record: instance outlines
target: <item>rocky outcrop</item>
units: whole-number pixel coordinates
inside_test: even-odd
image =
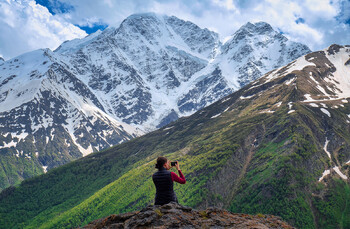
[[[264,229],[267,228],[294,228],[283,221],[280,217],[269,215],[261,215],[263,214],[254,215],[231,213],[223,209],[211,207],[205,210],[198,210],[172,202],[163,206],[151,205],[139,211],[109,216],[105,218],[99,219],[92,222],[83,228],[88,229],[117,228],[246,228]]]

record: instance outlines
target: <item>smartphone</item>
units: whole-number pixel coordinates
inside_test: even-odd
[[[178,162],[171,162],[171,166],[175,166],[177,163]]]

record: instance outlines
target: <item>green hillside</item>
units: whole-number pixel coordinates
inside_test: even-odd
[[[327,107],[338,106],[329,110],[331,118],[317,107],[303,102],[305,93],[312,93],[314,89],[305,77],[309,71],[321,71],[320,68],[297,71],[269,80],[265,77],[253,83],[189,117],[183,118],[161,129],[112,148],[91,155],[50,171],[46,174],[24,181],[19,186],[6,189],[0,195],[0,228],[69,228],[85,225],[92,220],[114,214],[138,210],[153,202],[155,191],[151,176],[156,170],[154,166],[156,157],[163,155],[172,160],[179,160],[181,168],[187,180],[185,185],[175,184],[175,189],[180,203],[195,208],[205,208],[209,206],[223,207],[233,212],[256,214],[276,214],[297,228],[350,228],[350,190],[349,181],[342,179],[333,171],[321,181],[318,180],[326,169],[338,166],[342,173],[349,177],[350,141],[350,126],[347,122],[350,111],[349,103],[333,100],[323,102]],[[332,155],[329,159],[324,149],[327,138],[329,142],[327,149]],[[285,83],[298,76],[293,85]],[[332,69],[324,69],[322,74]],[[286,70],[280,69],[281,75]]]

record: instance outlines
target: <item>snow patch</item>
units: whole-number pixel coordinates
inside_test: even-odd
[[[310,94],[306,94],[303,96],[307,99],[303,102],[311,102],[315,101],[314,98],[313,100]]]
[[[241,96],[240,97],[241,100],[247,99],[249,99],[255,96],[253,95],[249,96],[245,96],[247,97]]]
[[[326,137],[325,145],[324,143],[324,148],[323,148],[326,153],[331,160],[331,158],[330,152],[327,151],[327,148],[329,141]]]
[[[163,130],[163,131],[168,130],[174,128],[174,126],[169,126],[171,127],[168,127],[164,129]]]
[[[301,56],[303,57],[298,58],[289,68],[285,74],[287,74],[297,70],[299,71],[304,69],[305,67],[309,66],[313,66],[317,67],[316,66],[314,63],[310,62],[305,59],[305,56]]]
[[[11,134],[11,138],[12,138],[11,142],[5,143],[7,142],[4,142],[4,146],[0,146],[0,149],[4,148],[8,148],[15,147],[16,149],[17,144],[22,140],[26,138],[28,135],[28,133],[26,133],[22,132],[21,134],[13,133],[9,133]],[[17,139],[19,140],[15,141],[13,140],[17,138]]]
[[[218,114],[217,114],[211,117],[211,119],[215,118],[221,115],[221,113],[220,113]]]
[[[319,82],[315,80],[315,79],[312,75],[312,71],[311,73],[310,71],[309,76],[318,86],[319,84]]]
[[[331,115],[328,110],[324,108],[320,108],[320,109],[322,112],[330,117],[331,117]]]
[[[322,175],[322,177],[320,177],[318,181],[320,182],[321,181],[325,178],[324,177],[330,174],[330,170],[325,170]]]
[[[302,56],[297,59],[289,66],[288,67],[287,71],[286,71],[281,74],[276,74],[282,69],[286,67],[282,67],[280,68],[275,70],[265,77],[268,79],[264,82],[266,83],[271,81],[282,76],[284,76],[296,70],[300,71],[301,70],[308,66],[317,66],[313,63],[309,62],[305,59],[305,56]]]
[[[324,88],[319,85],[316,86],[319,91],[320,91],[326,96],[330,97],[332,95],[330,95],[326,92]]]
[[[230,97],[224,99],[220,102],[223,103],[227,101],[230,100]]]
[[[293,82],[296,78],[296,77],[293,78],[285,82],[286,85],[288,85]]]
[[[265,111],[261,111],[260,113],[274,113],[276,111],[267,110],[263,110]]]
[[[44,173],[47,173],[47,170],[48,166],[42,166],[42,167],[44,171]]]
[[[336,70],[335,72],[331,73],[329,77],[324,79],[328,82],[336,85],[337,89],[339,89],[337,92],[337,97],[340,98],[346,98],[350,97],[350,80],[348,76],[349,76],[350,68],[349,66],[345,65],[346,61],[349,59],[349,55],[346,50],[348,49],[342,47],[336,55],[328,54],[328,52],[326,52],[326,56],[328,59],[334,66]]]
[[[16,146],[18,142],[14,142],[12,139],[12,141],[8,143],[4,143],[4,146],[0,146],[0,150],[2,148],[7,148],[16,147]]]
[[[343,174],[340,170],[338,166],[337,166],[333,167],[333,168],[340,177],[345,180],[347,179],[347,176]]]
[[[93,148],[92,148],[91,144],[89,145],[87,149],[86,149],[79,144],[76,144],[78,147],[80,151],[83,155],[83,157],[92,153],[93,152]]]
[[[316,105],[318,104],[312,103],[307,104],[313,107],[317,107],[316,108],[320,106]]]
[[[347,176],[343,174],[340,170],[338,166],[334,166],[336,167],[333,167],[333,169],[341,178],[346,180],[347,178]],[[330,160],[331,160],[331,155],[329,151],[328,152],[327,148],[329,141],[326,137],[325,145],[324,143],[324,148],[323,148]],[[322,176],[319,180],[320,182],[326,175],[330,174],[330,170],[325,170]],[[350,163],[350,161],[346,163]]]

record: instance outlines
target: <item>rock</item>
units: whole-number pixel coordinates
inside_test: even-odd
[[[100,229],[123,228],[187,228],[252,228],[256,229],[279,228],[294,228],[283,221],[280,217],[269,215],[261,215],[263,214],[253,215],[232,213],[226,210],[212,207],[205,210],[198,210],[172,202],[163,206],[155,205],[150,205],[138,211],[116,215],[112,215],[101,219],[96,220],[83,227],[86,229]]]

